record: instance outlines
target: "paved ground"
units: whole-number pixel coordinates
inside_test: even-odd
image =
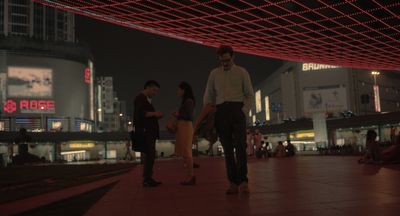
[[[157,188],[142,188],[141,183],[141,167],[135,168],[128,174],[96,204],[88,211],[86,215],[129,215],[150,216],[154,215],[173,216],[201,216],[292,215],[325,215],[399,215],[400,205],[400,165],[385,166],[367,165],[360,165],[356,163],[357,157],[304,156],[304,157],[262,160],[249,160],[249,173],[251,194],[249,198],[223,194],[227,185],[223,158],[201,158],[197,160],[202,168],[196,169],[198,181],[197,186],[191,187],[180,186],[179,182],[184,178],[181,161],[176,160],[157,162],[155,169],[155,177],[159,180],[163,181],[163,185]]]

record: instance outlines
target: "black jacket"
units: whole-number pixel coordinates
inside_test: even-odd
[[[140,94],[136,96],[134,103],[134,116],[135,134],[147,136],[157,139],[159,139],[159,129],[158,118],[154,117],[147,117],[144,115],[148,112],[155,112],[155,109],[152,104],[148,101],[146,96],[142,93],[140,93]]]

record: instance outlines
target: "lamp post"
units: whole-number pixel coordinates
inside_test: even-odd
[[[380,96],[379,91],[379,87],[377,83],[377,76],[381,75],[379,71],[372,71],[371,74],[373,76],[374,82],[373,91],[374,89],[374,97],[375,111],[377,112],[381,112]]]
[[[119,126],[120,124],[120,131],[123,131],[123,126],[124,128],[123,123],[123,114],[121,113],[119,114],[120,120],[119,124],[120,122]]]
[[[44,118],[44,114],[43,113],[45,108],[43,107],[45,106],[41,106],[40,108],[41,112],[40,110],[41,114],[41,126],[43,131],[46,131],[45,126]]]

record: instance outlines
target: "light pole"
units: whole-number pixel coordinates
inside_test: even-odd
[[[373,88],[374,92],[374,97],[375,111],[377,112],[381,112],[380,96],[379,91],[379,87],[377,83],[377,76],[381,75],[379,71],[372,71],[371,74],[373,76],[374,80],[374,84]]]
[[[119,123],[120,127],[120,131],[123,131],[124,127],[123,129],[123,114],[121,113],[119,114],[120,120],[120,125]]]
[[[45,131],[46,131],[45,126],[44,118],[44,114],[43,113],[45,108],[43,107],[45,106],[41,106],[40,108],[41,112],[40,110],[41,114],[41,122],[42,130]]]

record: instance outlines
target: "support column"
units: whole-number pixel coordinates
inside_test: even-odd
[[[327,147],[328,139],[328,134],[327,129],[325,112],[318,112],[313,114],[313,125],[315,136],[315,142],[318,148],[319,147]]]

